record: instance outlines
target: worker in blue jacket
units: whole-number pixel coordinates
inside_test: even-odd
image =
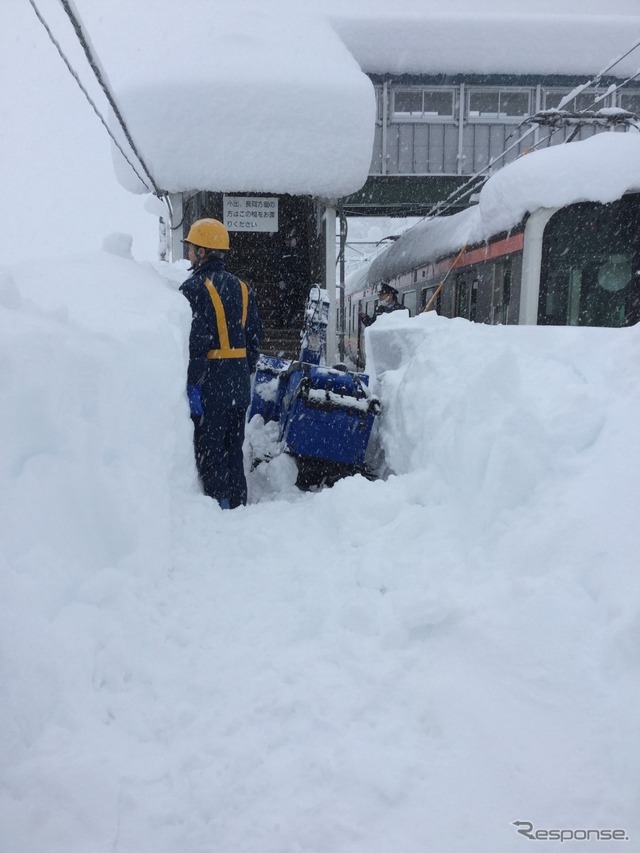
[[[224,254],[229,248],[229,235],[225,226],[216,219],[202,219],[193,223],[185,240],[193,274],[179,287],[191,305],[192,312],[187,389],[194,429],[194,444],[196,463],[205,494],[215,499],[224,510],[247,504],[247,486],[244,471],[243,448],[246,412],[250,402],[250,376],[257,363],[262,330],[255,295],[249,286],[224,268]]]

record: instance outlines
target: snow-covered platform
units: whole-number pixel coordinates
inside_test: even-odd
[[[122,257],[95,253],[40,270],[14,271],[0,278],[0,686],[2,690],[0,821],[6,850],[58,853],[156,853],[160,851],[278,853],[284,850],[408,853],[512,850],[525,843],[511,822],[531,819],[539,827],[623,828],[632,840],[640,837],[637,803],[640,579],[637,569],[637,522],[640,329],[486,327],[429,316],[407,321],[392,315],[376,322],[372,339],[384,410],[383,439],[396,474],[385,482],[353,477],[317,495],[299,494],[284,463],[268,481],[252,478],[253,505],[226,514],[200,493],[195,476],[185,382],[189,308],[176,289],[181,268],[155,270]],[[395,361],[383,354],[408,341]]]

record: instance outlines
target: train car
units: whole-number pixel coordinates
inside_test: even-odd
[[[363,269],[353,274],[348,281],[346,328],[347,354],[360,367],[364,361],[363,329],[358,320],[359,312],[374,313],[378,285],[385,280],[398,290],[400,300],[412,316],[424,310],[436,310],[440,315],[490,324],[574,325],[620,327],[635,324],[640,318],[640,132],[602,134],[592,139],[535,152],[503,168],[486,182],[475,205],[460,213],[428,219],[413,227]]]

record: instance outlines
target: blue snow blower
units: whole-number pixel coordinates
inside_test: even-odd
[[[326,349],[326,316],[322,291],[315,287],[311,292],[305,318],[300,359],[295,361],[269,356],[261,356],[257,366],[249,419],[259,415],[265,423],[277,422],[279,426],[279,442],[282,450],[295,458],[298,470],[297,486],[305,490],[324,485],[331,485],[343,477],[358,473],[370,476],[365,464],[365,457],[375,418],[380,412],[379,400],[369,391],[367,374],[351,372],[343,364],[332,368],[320,364]]]

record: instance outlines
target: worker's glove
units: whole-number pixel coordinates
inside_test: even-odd
[[[201,386],[197,385],[187,385],[187,391],[190,408],[190,413],[192,417],[201,417],[204,413],[201,397]]]

